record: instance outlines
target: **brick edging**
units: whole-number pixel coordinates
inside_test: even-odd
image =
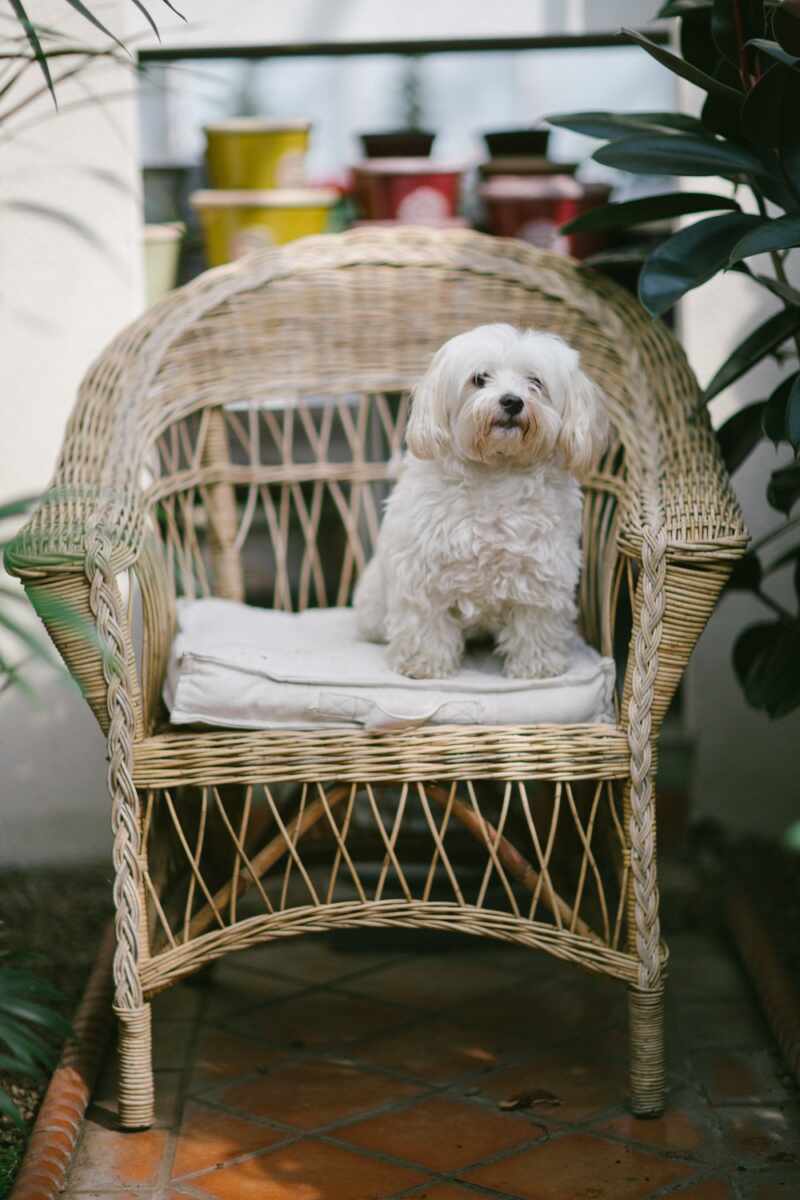
[[[729,887],[725,903],[726,918],[740,954],[758,994],[761,1004],[788,1068],[800,1086],[800,992],[778,957],[768,930],[760,919],[747,892],[738,885],[735,891]]]
[[[111,1028],[113,983],[111,970],[114,944],[113,924],[109,923],[101,941],[92,971],[73,1020],[71,1036],[65,1045],[59,1063],[50,1081],[32,1130],[21,1166],[9,1196],[9,1200],[54,1200],[63,1189],[68,1168],[77,1142],[84,1114],[90,1098]]]

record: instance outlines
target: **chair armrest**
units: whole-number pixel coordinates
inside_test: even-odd
[[[705,410],[700,409],[682,421],[678,430],[660,429],[651,453],[646,458],[640,479],[630,480],[624,500],[619,545],[623,552],[641,561],[645,528],[663,527],[666,543],[665,552],[669,562],[692,563],[728,563],[730,569],[745,552],[749,539],[739,504],[720,454],[717,441]]]
[[[132,728],[138,733],[142,727],[142,706],[127,605],[121,593],[118,576],[136,564],[144,542],[147,509],[139,484],[149,447],[147,427],[131,398],[143,389],[143,380],[135,378],[135,325],[123,332],[91,368],[81,384],[77,403],[68,423],[53,482],[25,524],[5,549],[4,560],[9,573],[20,578],[71,674],[75,677],[104,731],[109,729],[109,694],[122,692]],[[87,627],[96,631],[96,637],[87,636]]]
[[[58,475],[27,521],[6,548],[4,558],[6,570],[24,580],[44,575],[86,572],[88,554],[93,551],[100,554],[112,576],[134,565],[141,549],[145,527],[145,513],[140,494],[111,491],[101,483],[69,482]]]

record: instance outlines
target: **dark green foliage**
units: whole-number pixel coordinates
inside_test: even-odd
[[[721,452],[728,471],[732,474],[747,458],[763,435],[763,419],[766,402],[761,401],[747,406],[740,410],[726,421],[717,432]]]
[[[620,203],[606,205],[590,210],[563,227],[566,233],[599,231],[627,228],[646,223],[694,213],[728,209],[737,211],[740,207],[734,198],[702,193],[676,192],[660,194]]]
[[[732,248],[741,240],[744,233],[759,223],[759,218],[752,215],[736,212],[706,218],[680,231],[660,244],[649,257],[642,270],[639,281],[639,297],[644,306],[655,315],[663,314],[688,291],[708,280],[728,263]]]
[[[48,88],[56,103],[56,94],[48,62],[49,54],[42,46],[36,24],[31,20],[22,0],[10,0],[11,7],[30,46],[31,51],[43,74]],[[125,44],[114,34],[82,0],[64,0],[64,2],[85,20],[122,48]],[[158,35],[158,27],[151,13],[141,0],[131,0],[135,7],[144,15],[154,32]],[[183,20],[182,16],[169,0],[160,0],[164,5]]]
[[[554,123],[606,142],[593,155],[598,162],[632,172],[652,175],[719,176],[733,187],[716,198],[705,192],[664,194],[594,209],[565,227],[571,232],[626,230],[647,222],[705,213],[646,254],[639,277],[639,299],[655,318],[664,314],[684,295],[724,270],[735,269],[770,294],[782,306],[747,332],[708,384],[703,399],[709,401],[770,356],[786,366],[785,377],[771,395],[734,414],[718,430],[720,448],[729,471],[736,471],[765,438],[794,455],[794,461],[770,464],[766,487],[768,503],[789,520],[769,533],[737,566],[728,588],[753,592],[778,619],[747,628],[737,641],[733,663],[749,702],[776,718],[800,706],[800,546],[792,546],[766,569],[760,556],[763,548],[785,532],[797,533],[800,519],[791,515],[800,498],[800,289],[787,277],[786,258],[800,246],[800,4],[786,0],[669,0],[656,15],[680,20],[679,55],[632,30],[627,35],[666,69],[700,87],[707,94],[699,119],[678,113],[634,113],[588,112],[556,115]],[[791,612],[764,591],[766,577],[792,562],[796,599]],[[740,211],[741,188],[749,190],[759,214]],[[591,260],[597,267],[614,260],[614,247]],[[766,256],[772,270],[766,273],[756,255]]]
[[[7,953],[0,956],[0,1070],[22,1077],[39,1079],[54,1066],[60,1043],[69,1031],[69,1025],[55,1006],[61,1001],[61,993],[53,986],[38,976],[24,957]],[[0,1087],[0,1113],[21,1125],[22,1119],[10,1096]]]

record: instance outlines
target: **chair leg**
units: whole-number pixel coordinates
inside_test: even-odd
[[[641,1118],[651,1118],[660,1116],[664,1108],[664,999],[663,986],[648,990],[630,986],[628,990],[629,1014],[629,1048],[631,1108],[635,1116]]]
[[[118,1043],[119,1065],[118,1100],[120,1126],[125,1129],[142,1129],[152,1125],[154,1118],[154,1093],[151,1039],[151,1005],[147,1002],[136,1009],[123,1009],[115,1006],[115,1014],[118,1019]]]

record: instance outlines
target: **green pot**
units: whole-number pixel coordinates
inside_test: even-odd
[[[185,232],[185,225],[181,222],[144,225],[143,236],[146,303],[148,307],[162,298],[176,286],[181,245]]]

